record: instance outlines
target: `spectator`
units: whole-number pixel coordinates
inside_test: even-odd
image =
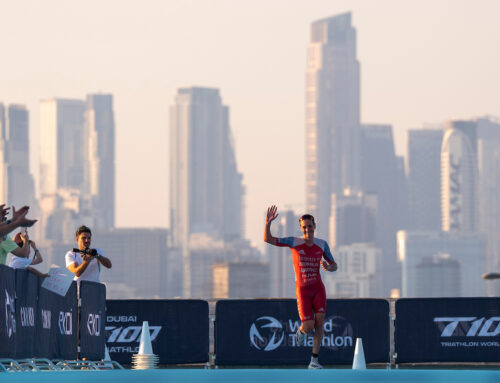
[[[100,282],[100,275],[101,265],[107,268],[111,268],[112,266],[111,260],[103,255],[103,252],[99,249],[90,249],[92,232],[87,226],[80,226],[76,232],[76,240],[78,244],[78,248],[74,248],[66,253],[65,258],[66,264],[66,268],[70,271],[75,274],[74,280],[79,284],[81,280]]]
[[[42,273],[38,270],[30,266],[33,266],[42,263],[43,259],[34,241],[29,240],[27,232],[25,230],[25,234],[17,233],[14,238],[14,242],[22,249],[27,248],[28,251],[23,252],[22,256],[16,254],[12,252],[13,256],[8,266],[17,269],[26,269],[34,274],[44,278],[49,276],[48,274]],[[30,259],[30,246],[34,251],[34,256],[33,260]]]
[[[25,258],[29,256],[30,247],[29,243],[29,239],[27,235],[25,236],[20,236],[19,245],[8,236],[0,237],[0,264],[6,264],[6,257],[9,252],[18,257]]]

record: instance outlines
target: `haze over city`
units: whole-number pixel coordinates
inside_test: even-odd
[[[166,227],[168,223],[168,106],[172,104],[176,89],[183,86],[219,87],[224,104],[230,106],[230,123],[234,136],[239,169],[243,173],[246,189],[246,233],[251,240],[260,245],[264,208],[271,203],[304,209],[304,84],[307,43],[311,21],[352,10],[354,26],[357,30],[357,53],[361,66],[361,121],[393,124],[397,153],[406,153],[406,129],[422,127],[425,123],[438,124],[447,119],[500,114],[500,27],[496,19],[500,6],[497,1],[379,1],[375,2],[349,1],[258,1],[249,3],[229,1],[137,2],[108,1],[104,2],[22,1],[3,4],[4,19],[1,25],[3,57],[0,74],[0,101],[27,105],[31,115],[32,142],[32,169],[37,170],[39,100],[54,97],[80,98],[90,92],[113,93],[115,100],[116,136],[117,225]]]
[[[498,237],[500,202],[496,196],[496,162],[488,160],[500,155],[499,117],[500,113],[500,34],[498,1],[439,1],[257,1],[249,3],[232,1],[129,2],[92,1],[71,3],[61,1],[9,3],[3,6],[4,21],[1,25],[3,58],[0,73],[0,103],[7,108],[2,121],[9,185],[7,202],[32,188],[16,181],[27,167],[12,158],[22,158],[22,132],[29,116],[29,162],[42,212],[41,216],[49,260],[60,261],[62,249],[72,241],[72,226],[87,219],[102,230],[100,240],[117,252],[120,245],[132,255],[131,245],[148,254],[145,272],[166,257],[170,287],[163,286],[160,269],[150,291],[141,272],[136,273],[138,286],[130,295],[196,297],[210,290],[209,296],[226,295],[213,284],[226,272],[261,275],[272,296],[291,296],[294,291],[278,291],[275,273],[288,257],[265,246],[262,240],[265,208],[275,203],[282,214],[275,230],[281,235],[297,235],[297,215],[311,211],[318,219],[318,235],[329,240],[346,265],[328,291],[335,296],[389,296],[394,288],[407,296],[427,294],[425,278],[411,279],[418,268],[442,267],[463,291],[483,293],[484,282],[457,277],[473,261],[479,275],[500,265]],[[349,272],[357,253],[370,260],[366,270]],[[135,264],[124,255],[123,273],[129,274]],[[293,284],[291,266],[282,286]],[[120,272],[105,282],[122,283]],[[222,265],[234,259],[248,266]],[[419,251],[431,243],[429,255]],[[459,171],[461,185],[452,184]],[[421,237],[416,231],[425,229],[430,232]],[[185,145],[184,136],[197,138]],[[461,155],[460,166],[455,166],[456,155]],[[468,190],[455,195],[459,185]],[[373,275],[379,275],[376,283],[368,282]],[[247,294],[267,296],[267,291]],[[459,251],[470,245],[470,253]]]

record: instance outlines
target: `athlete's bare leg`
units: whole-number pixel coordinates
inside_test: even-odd
[[[313,332],[314,328],[315,328],[314,324],[314,320],[305,320],[307,321],[303,321],[300,327],[301,331],[304,333],[308,334],[312,332]]]
[[[315,331],[313,339],[313,348],[312,353],[315,354],[319,354],[319,350],[321,346],[324,330],[324,315],[326,314],[320,313],[316,314],[315,313],[314,325],[314,329]]]

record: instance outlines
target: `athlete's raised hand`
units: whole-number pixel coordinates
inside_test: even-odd
[[[277,208],[274,204],[267,209],[266,221],[266,225],[268,225],[278,217],[277,210]]]
[[[277,208],[274,204],[267,209],[265,228],[264,235],[264,241],[275,246],[277,242],[276,238],[272,236],[270,226],[271,228],[271,223],[276,219],[278,215],[277,212]]]

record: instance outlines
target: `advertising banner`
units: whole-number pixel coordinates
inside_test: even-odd
[[[95,282],[81,281],[80,288],[80,354],[81,358],[94,361],[104,359],[105,347],[105,324],[106,302],[106,290],[105,285]]]
[[[34,343],[34,356],[42,358],[58,358],[55,348],[51,346],[56,342],[56,337],[59,330],[57,321],[52,318],[58,318],[59,313],[56,302],[61,297],[50,291],[41,287],[43,280],[39,277],[38,282],[39,286],[38,291],[38,298],[36,314],[36,335]]]
[[[202,363],[208,361],[209,343],[209,331],[208,302],[200,300],[106,300],[106,343],[112,360],[122,363],[131,363],[131,357],[138,352],[143,322],[148,320],[153,351],[159,358],[161,364],[175,364]]]
[[[50,292],[51,296],[52,311],[51,318],[51,327],[55,334],[54,340],[50,353],[55,358],[59,358],[69,360],[73,360],[77,358],[78,322],[78,310],[77,287],[76,282],[72,282],[71,286],[64,297],[60,295]],[[47,290],[42,288],[41,290]]]
[[[24,269],[15,269],[16,281],[16,354],[15,358],[28,358],[34,356],[34,341],[36,334],[36,316],[38,289],[38,277],[32,273]]]
[[[15,302],[15,270],[9,267],[0,264],[0,357],[5,358],[15,358],[16,338],[16,325]]]
[[[395,343],[398,363],[413,362],[500,362],[500,298],[409,298],[396,300],[396,322]]]
[[[313,339],[311,335],[304,346],[296,345],[295,334],[301,324],[297,311],[297,304],[295,299],[277,299],[269,300],[262,299],[258,300],[222,300],[217,302],[216,310],[215,352],[217,365],[276,365],[307,364],[311,355]],[[336,299],[327,301],[327,312],[325,316],[324,333],[319,361],[323,364],[352,364],[356,338],[362,338],[367,363],[389,362],[389,305],[387,301],[374,299]]]

